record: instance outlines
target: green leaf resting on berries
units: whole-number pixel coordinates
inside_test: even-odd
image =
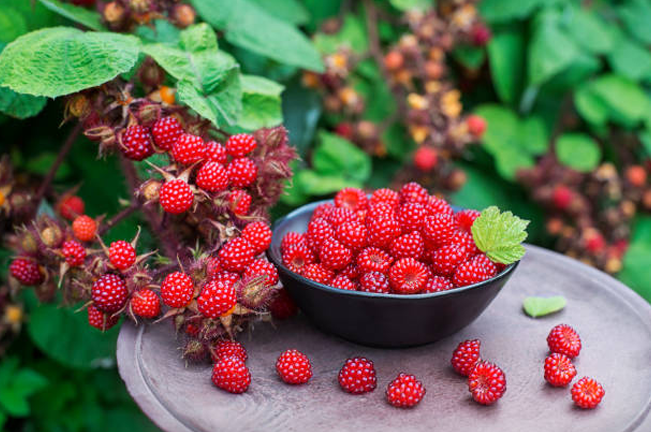
[[[537,297],[534,296],[525,298],[523,304],[523,308],[527,315],[536,318],[557,312],[563,309],[566,305],[567,302],[564,296],[542,297]]]
[[[73,4],[65,3],[58,0],[39,0],[46,8],[66,18],[83,25],[93,30],[99,31],[106,30],[103,24],[100,16],[98,12],[87,9],[83,7],[76,6]]]
[[[527,235],[526,228],[529,224],[529,220],[524,220],[514,215],[510,211],[502,212],[495,206],[491,206],[482,211],[480,216],[476,219],[471,228],[474,240],[478,248],[483,252],[494,262],[505,264],[510,264],[521,259],[525,252],[525,250],[521,243],[526,239]]]

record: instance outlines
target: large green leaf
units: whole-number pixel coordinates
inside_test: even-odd
[[[16,9],[10,6],[3,5],[0,9],[0,50],[8,43],[12,41],[21,35],[27,33],[29,30],[24,16]]]
[[[39,0],[46,8],[70,20],[83,25],[90,29],[98,31],[106,30],[102,23],[100,15],[95,11],[94,11],[68,3],[64,3],[58,0]]]
[[[131,69],[136,62],[139,52],[139,41],[136,37],[112,33],[84,32],[70,27],[55,27],[32,32],[20,37],[6,47],[0,55],[0,85],[7,86],[17,92],[38,96],[57,97],[100,85]]]
[[[651,272],[649,272],[649,262],[651,262],[651,217],[647,216],[642,216],[637,219],[634,227],[631,242],[623,261],[623,270],[617,275],[621,280],[632,288],[648,301],[651,302]]]
[[[484,0],[479,3],[479,8],[482,18],[492,23],[504,22],[516,19],[520,19],[528,17],[538,6],[545,4],[546,0]]]
[[[148,43],[166,43],[174,45],[178,45],[180,38],[180,30],[168,21],[161,19],[154,20],[153,26],[147,25],[140,26],[136,28],[135,34]]]
[[[561,163],[578,171],[583,172],[588,172],[594,169],[599,163],[601,159],[601,150],[597,143],[592,138],[587,135],[578,133],[567,133],[560,136],[557,140],[555,145],[557,158]]]
[[[510,28],[499,32],[492,38],[487,48],[492,79],[496,92],[502,101],[509,103],[514,103],[517,99],[522,90],[524,78],[525,62],[525,42],[524,37],[520,28]]]
[[[309,20],[310,14],[302,3],[298,0],[275,0],[271,2],[268,0],[252,0],[252,2],[262,8],[268,13],[281,20],[297,25],[303,25]]]
[[[242,112],[237,124],[243,128],[252,130],[261,128],[275,126],[281,123],[283,119],[282,115],[280,95],[284,89],[282,85],[262,77],[247,75],[242,75],[241,79],[242,87]]]
[[[295,175],[294,182],[294,187],[297,187],[303,194],[320,196],[330,194],[338,191],[346,187],[362,187],[362,183],[350,179],[340,175],[332,174],[324,174],[310,170],[302,170]]]
[[[280,62],[320,72],[324,70],[323,64],[320,56],[306,37],[293,26],[271,15],[251,0],[192,0],[193,4],[202,18],[217,29],[224,32],[226,40],[235,45],[266,56]]]
[[[117,327],[103,334],[88,325],[85,311],[76,313],[69,308],[63,308],[52,305],[40,305],[31,311],[28,326],[28,333],[36,345],[48,356],[66,365],[79,368],[90,368],[113,363],[115,354],[115,347],[118,331]]]
[[[625,77],[613,74],[609,74],[601,76],[590,84],[591,91],[609,108],[613,120],[618,120],[628,123],[640,121],[647,115],[650,108],[649,98],[638,84]]]
[[[566,28],[568,32],[573,38],[578,45],[596,54],[603,54],[611,51],[614,44],[613,35],[608,24],[598,15],[596,11],[579,8],[574,8],[572,18],[567,24]]]
[[[642,42],[646,44],[651,44],[651,4],[646,0],[627,0],[619,9],[619,14],[626,27],[630,33]]]
[[[319,143],[313,154],[313,167],[319,174],[344,177],[357,182],[364,182],[369,178],[371,170],[371,159],[366,153],[347,140],[335,134],[322,131],[319,134]]]
[[[0,87],[0,109],[3,113],[16,118],[23,119],[37,115],[44,107],[46,103],[46,98],[35,96],[17,93],[6,87]]]
[[[622,35],[617,41],[613,50],[608,55],[608,59],[613,71],[632,80],[636,81],[651,77],[651,54],[647,48],[634,40]]]
[[[577,110],[582,117],[588,122],[596,126],[604,125],[608,121],[609,110],[607,105],[594,93],[589,85],[583,85],[574,94],[574,102]]]
[[[535,85],[539,85],[545,82],[569,66],[580,52],[580,50],[575,41],[567,34],[563,30],[560,26],[560,16],[554,13],[549,12],[545,12],[538,17],[529,46],[528,55],[528,76],[530,84]]]
[[[143,45],[143,51],[152,57],[162,68],[179,81],[177,87],[179,100],[195,110],[198,114],[219,126],[223,124],[234,125],[240,115],[242,108],[242,90],[240,80],[239,67],[231,56],[218,49],[216,36],[213,30],[206,24],[198,24],[181,32],[181,42],[179,47],[162,43]]]
[[[282,97],[282,105],[284,124],[288,131],[290,143],[295,146],[300,156],[305,159],[309,146],[313,139],[318,121],[320,117],[322,108],[321,99],[316,91],[308,89],[296,80],[289,84]]]

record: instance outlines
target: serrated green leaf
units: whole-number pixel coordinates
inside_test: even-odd
[[[154,26],[152,27],[148,25],[139,26],[135,32],[136,35],[145,41],[151,43],[165,43],[174,45],[178,44],[180,37],[180,30],[168,21],[166,20],[158,19],[153,22]]]
[[[23,119],[37,115],[46,105],[47,99],[43,97],[21,94],[17,93],[6,87],[0,87],[0,110],[5,114],[19,119]]]
[[[587,135],[578,133],[567,133],[560,136],[557,140],[555,146],[557,158],[561,163],[578,171],[583,172],[588,172],[594,169],[599,163],[601,159],[601,150],[597,143],[592,138]]]
[[[84,32],[70,27],[55,27],[32,32],[20,37],[6,47],[0,55],[0,85],[9,87],[16,92],[38,96],[57,97],[100,85],[131,69],[136,63],[139,52],[139,41],[136,37],[112,33]]]
[[[265,127],[275,126],[283,122],[280,93],[284,90],[283,86],[265,78],[251,75],[241,75],[242,87],[242,112],[237,122],[238,126],[247,129],[253,130]]]
[[[524,220],[514,215],[510,211],[502,212],[494,205],[483,210],[480,215],[473,224],[471,229],[473,237],[478,248],[483,252],[494,262],[509,264],[513,263],[521,259],[525,252],[525,250],[521,243],[527,238],[527,233],[526,229],[529,223],[529,220]]]
[[[103,24],[100,16],[98,12],[94,11],[68,3],[64,3],[57,0],[39,0],[46,8],[70,20],[83,25],[90,29],[98,31],[106,30]]]
[[[324,67],[320,56],[306,36],[299,31],[293,26],[271,15],[265,10],[250,0],[191,0],[200,17],[217,29],[224,32],[225,39],[234,45],[250,50],[283,63],[319,72],[323,71]]]
[[[551,314],[562,310],[566,305],[567,302],[564,296],[542,297],[533,297],[527,297],[523,302],[523,308],[527,315],[535,318]]]
[[[313,167],[320,175],[335,176],[345,178],[358,183],[362,183],[369,178],[371,171],[371,160],[368,154],[367,154],[349,141],[335,134],[322,131],[319,134],[319,143],[313,154]]]

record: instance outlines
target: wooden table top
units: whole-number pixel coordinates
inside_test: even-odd
[[[651,306],[624,285],[603,273],[556,253],[529,245],[521,266],[496,299],[476,321],[459,333],[432,345],[398,350],[385,350],[364,347],[321,333],[299,316],[275,325],[258,322],[252,332],[239,336],[249,353],[248,365],[252,374],[252,385],[246,394],[233,395],[217,389],[210,381],[211,365],[184,365],[170,322],[137,327],[126,322],[121,328],[117,350],[119,371],[131,395],[149,417],[162,429],[170,432],[205,431],[302,431],[319,432],[372,430],[377,432],[398,430],[419,431],[539,431],[606,432],[651,431],[651,416],[647,415],[651,406]],[[551,388],[543,379],[543,362],[547,352],[546,337],[550,329],[558,323],[572,324],[582,337],[583,348],[575,363],[579,377],[587,375],[600,381],[607,393],[596,410],[582,410],[573,406],[568,388]],[[465,379],[455,374],[448,361],[458,342],[471,338],[481,338],[483,358],[499,365],[507,375],[507,391],[502,399],[490,407],[479,406],[470,397]],[[360,396],[350,395],[338,388],[337,374],[345,358],[361,354],[375,361],[379,387],[372,393]],[[425,385],[427,393],[422,402],[414,409],[396,409],[386,403],[384,392],[387,384],[400,372],[415,374]],[[278,379],[274,366],[280,351],[290,348],[298,349],[309,355],[315,375],[307,385],[289,387]],[[536,319],[528,318],[522,311],[522,301],[527,295],[560,295],[567,297],[568,306],[558,314]]]

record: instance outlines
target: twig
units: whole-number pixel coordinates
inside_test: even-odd
[[[131,205],[123,209],[112,217],[112,218],[105,222],[98,232],[98,235],[101,236],[107,232],[111,228],[116,225],[124,219],[131,215],[132,213],[140,207],[140,202],[132,202]]]
[[[34,198],[35,205],[37,207],[47,191],[58,169],[67,155],[82,129],[83,125],[80,121],[71,131],[63,145],[60,149],[57,157],[50,168]]]

